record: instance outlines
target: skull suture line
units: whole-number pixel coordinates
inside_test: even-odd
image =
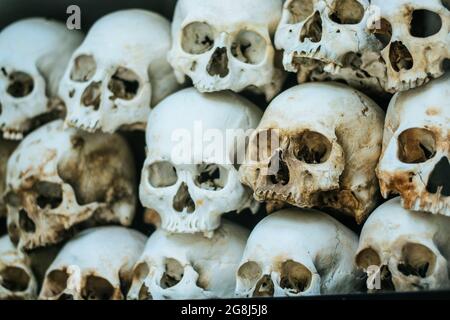
[[[145,128],[147,118],[152,106],[178,88],[174,73],[166,59],[167,52],[170,48],[170,23],[164,18],[154,13],[142,10],[124,10],[107,15],[96,22],[89,32],[84,42],[73,55],[61,83],[59,91],[67,106],[67,113],[66,124],[91,132],[98,131],[113,132],[119,129],[141,129]]]
[[[142,173],[140,187],[140,199],[144,206],[157,212],[161,218],[161,227],[169,231],[190,233],[199,232],[211,232],[219,226],[221,214],[235,210],[240,211],[248,207],[255,209],[251,194],[240,182],[234,160],[241,147],[245,151],[245,146],[241,145],[235,146],[236,139],[228,139],[227,130],[245,131],[256,127],[261,117],[261,112],[255,105],[231,92],[201,94],[192,87],[171,95],[154,108],[149,117],[146,138],[148,152]],[[201,136],[197,137],[197,124],[201,126]],[[218,145],[222,150],[216,150]]]
[[[291,88],[275,98],[266,110],[257,130],[251,135],[246,162],[240,167],[241,181],[253,189],[255,198],[259,201],[286,203],[300,207],[329,207],[355,217],[357,222],[361,223],[376,204],[378,189],[378,182],[375,174],[375,170],[381,150],[384,113],[374,102],[361,93],[344,85],[333,83],[308,83]],[[270,143],[274,137],[278,145]]]
[[[117,226],[106,226],[86,230],[69,241],[62,249],[47,271],[39,298],[46,300],[124,300],[131,283],[133,267],[145,247],[146,237],[137,231]]]
[[[323,294],[352,293],[361,288],[360,277],[353,260],[358,244],[358,236],[331,217],[318,211],[303,209],[288,209],[276,212],[263,219],[253,230],[248,240],[237,274],[236,295],[240,297],[272,297],[316,295]]]
[[[73,129],[63,130],[63,122],[58,120],[41,127],[26,137],[10,157],[7,168],[7,187],[5,199],[8,216],[8,231],[11,238],[22,249],[31,249],[56,243],[68,236],[73,229],[86,227],[101,223],[118,223],[130,226],[134,214],[136,197],[135,192],[135,175],[133,157],[125,141],[119,135],[101,134],[91,134]]]
[[[237,268],[242,255],[249,232],[246,229],[225,220],[211,238],[203,237],[202,233],[192,234],[172,234],[160,229],[156,231],[150,236],[145,249],[134,270],[133,283],[128,295],[128,299],[140,300],[157,299],[196,299],[229,298],[234,296]]]
[[[450,216],[450,144],[449,140],[450,134],[449,120],[450,116],[450,75],[446,75],[419,88],[398,94],[392,99],[387,112],[383,142],[383,151],[377,170],[382,194],[386,197],[391,193],[400,194],[404,208],[419,211],[425,211]]]
[[[69,31],[64,24],[40,18],[36,18],[18,21],[5,28],[0,34],[0,129],[6,139],[18,140],[22,139],[23,135],[48,117],[57,117],[51,113],[60,113],[64,107],[57,95],[59,83],[71,55],[82,40],[82,34],[76,31]]]
[[[373,278],[369,280],[374,289],[382,290],[409,291],[446,289],[450,288],[449,267],[448,261],[450,257],[450,218],[423,212],[409,211],[401,207],[400,198],[395,198],[377,208],[370,216],[364,226],[361,234],[359,246],[355,260],[358,267],[370,274],[374,269]]]
[[[173,45],[168,57],[179,81],[184,82],[187,75],[191,78],[195,87],[202,92],[220,91],[229,89],[238,92],[250,87],[263,92],[268,100],[278,93],[284,80],[284,72],[277,67],[275,53],[271,38],[274,33],[281,14],[281,0],[248,0],[244,1],[236,0],[210,0],[206,1],[196,0],[179,0],[177,5],[172,26]]]

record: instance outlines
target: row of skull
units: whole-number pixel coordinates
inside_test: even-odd
[[[171,23],[157,14],[142,10],[124,10],[107,15],[96,22],[84,39],[81,33],[69,30],[62,24],[42,19],[30,19],[17,22],[4,29],[0,35],[0,128],[6,139],[21,139],[25,133],[47,118],[61,114],[67,107],[66,124],[91,132],[98,131],[113,132],[119,129],[143,129],[151,107],[176,90],[189,77],[200,92],[231,90],[238,92],[247,89],[266,94],[268,101],[279,92],[286,77],[275,47],[283,52],[284,70],[297,72],[299,81],[340,80],[368,92],[396,92],[414,88],[442,75],[450,57],[450,14],[448,0],[408,0],[394,1],[388,5],[380,0],[287,0],[282,7],[282,0],[220,1],[179,0]],[[426,20],[428,28],[420,25]]]
[[[442,216],[410,211],[401,207],[399,198],[394,198],[376,209],[364,226],[358,244],[358,236],[330,216],[318,211],[305,209],[284,209],[273,214],[260,221],[251,233],[238,225],[225,221],[211,239],[198,234],[175,234],[159,229],[152,234],[148,240],[137,231],[117,226],[96,227],[82,232],[66,243],[48,268],[39,295],[39,299],[58,300],[98,300],[201,299],[241,297],[296,297],[300,296],[387,291],[408,291],[444,289],[450,287],[449,269],[450,249],[449,232],[450,220]],[[36,299],[38,286],[30,268],[29,258],[15,248],[5,235],[0,241],[0,299]]]

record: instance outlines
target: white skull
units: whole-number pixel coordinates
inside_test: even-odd
[[[450,134],[449,122],[450,116],[450,75],[441,78],[431,82],[420,88],[397,94],[390,103],[386,118],[382,156],[377,169],[381,190],[385,198],[391,193],[400,194],[404,208],[419,211],[425,211],[450,216],[450,144],[449,140]]]
[[[61,111],[62,105],[57,96],[59,82],[72,53],[82,41],[82,34],[77,31],[69,31],[64,24],[40,18],[33,18],[19,21],[5,28],[0,34],[0,129],[6,139],[19,140],[23,138],[23,134],[35,127],[47,117],[56,117],[50,113]]]
[[[17,143],[10,141],[3,140],[0,136],[0,218],[5,217],[6,215],[6,205],[3,198],[5,190],[6,184],[6,171],[7,163],[8,159],[16,147]]]
[[[386,67],[380,59],[381,44],[374,34],[367,32],[368,25],[372,23],[374,13],[371,9],[369,0],[287,0],[284,5],[283,14],[276,33],[275,42],[277,49],[284,49],[283,63],[286,70],[298,73],[298,81],[301,83],[312,80],[343,80],[353,87],[359,88],[371,92],[383,92],[386,72]]]
[[[395,198],[378,207],[370,216],[364,226],[361,234],[359,246],[355,260],[358,267],[367,272],[369,276],[368,287],[373,290],[415,291],[421,290],[450,289],[449,266],[448,261],[450,257],[450,219],[446,217],[419,212],[408,211],[402,207],[399,198]]]
[[[272,44],[272,39],[278,22],[280,18],[282,5],[280,0],[248,0],[244,1],[236,0],[223,1],[219,0],[181,0],[177,3],[172,26],[173,46],[167,58],[173,67],[180,82],[184,82],[186,75],[191,78],[195,87],[202,92],[209,92],[225,90],[229,89],[238,92],[250,87],[264,92],[269,101],[281,88],[284,78],[283,72],[275,66],[275,51]]]
[[[37,295],[37,284],[34,276],[31,270],[30,261],[26,255],[15,248],[7,235],[0,237],[0,300],[15,299],[34,299]]]
[[[137,231],[117,226],[106,226],[86,230],[69,241],[62,249],[47,271],[39,297],[44,300],[124,300],[131,283],[133,267],[139,257],[144,250],[146,237]]]
[[[119,129],[144,129],[149,112],[153,106],[178,87],[173,71],[167,61],[166,56],[171,44],[170,31],[170,23],[164,18],[154,13],[142,10],[125,10],[109,14],[97,21],[90,30],[84,42],[74,53],[61,83],[59,91],[67,106],[67,112],[66,123],[90,132],[96,131],[113,132]]]
[[[5,198],[8,214],[8,231],[13,242],[18,243],[19,248],[31,249],[59,242],[75,229],[101,223],[118,223],[130,226],[134,214],[136,197],[134,188],[135,176],[133,157],[125,141],[119,135],[101,134],[91,134],[71,129],[63,131],[63,121],[57,120],[37,129],[25,138],[9,159],[7,171],[7,192]]]
[[[376,104],[362,93],[340,84],[332,83],[308,83],[291,88],[275,98],[266,110],[257,130],[251,135],[245,164],[240,167],[241,181],[253,189],[255,200],[286,203],[300,207],[330,207],[354,217],[359,224],[375,206],[378,192],[378,183],[375,172],[381,149],[384,113]]]
[[[143,205],[159,213],[161,220],[161,227],[169,231],[190,233],[199,232],[211,232],[219,226],[221,214],[232,211],[240,211],[248,207],[256,210],[251,194],[240,182],[234,159],[241,149],[245,153],[244,139],[239,139],[245,131],[256,127],[261,117],[261,112],[255,105],[231,92],[201,94],[192,87],[171,95],[154,108],[148,119],[148,126],[146,135],[147,155],[141,177],[140,198]],[[229,132],[237,134],[238,139],[229,138]],[[235,148],[236,140],[243,143]]]
[[[330,216],[315,210],[287,209],[272,214],[263,219],[252,231],[248,240],[237,274],[236,295],[240,297],[267,297],[298,296],[345,293],[353,293],[361,287],[357,269],[353,259],[358,245],[358,236]]]
[[[205,238],[200,233],[194,234],[172,234],[160,229],[154,232],[149,239],[145,249],[134,270],[133,283],[128,295],[128,299],[138,300],[185,299],[231,298],[234,294],[237,268],[242,255],[249,232],[243,228],[225,220],[212,238]]]
[[[387,66],[387,78],[386,89],[392,92],[412,89],[444,74],[444,64],[450,57],[450,3],[446,0],[399,0],[393,1],[373,0],[372,5],[379,9],[381,16],[381,29],[373,30],[384,37],[383,44],[382,56]]]

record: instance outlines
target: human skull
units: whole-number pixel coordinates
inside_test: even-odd
[[[96,131],[113,132],[119,129],[144,129],[148,115],[152,107],[166,96],[177,89],[178,85],[173,71],[167,61],[166,56],[171,43],[169,22],[163,17],[151,12],[133,9],[115,12],[107,15],[96,22],[89,32],[84,42],[73,54],[61,83],[59,91],[67,106],[66,124],[91,132]]]
[[[381,149],[384,113],[374,102],[360,92],[337,83],[308,83],[291,88],[275,98],[266,110],[258,127],[251,136],[245,163],[240,168],[241,182],[253,188],[255,200],[286,203],[300,207],[330,207],[354,217],[360,224],[377,203],[378,183],[375,172]]]
[[[353,293],[360,288],[360,277],[353,260],[358,244],[358,236],[331,217],[323,213],[309,209],[296,209],[292,208],[279,211],[266,217],[253,229],[248,240],[237,274],[236,296],[241,297],[279,297],[288,296],[292,297],[312,295],[346,293]]]
[[[203,237],[201,233],[193,234],[175,234],[159,229],[152,234],[147,243],[143,254],[136,264],[134,271],[133,282],[127,298],[134,300],[188,299],[232,298],[234,294],[237,268],[242,255],[249,232],[243,228],[224,220],[212,238]]]
[[[432,212],[450,216],[450,169],[449,158],[450,146],[449,142],[450,132],[449,124],[450,112],[450,74],[431,82],[420,88],[398,94],[392,99],[387,112],[383,142],[383,151],[377,170],[382,193],[385,198],[391,193],[401,194],[403,207],[411,210]]]
[[[61,113],[63,105],[57,96],[59,82],[72,53],[82,41],[82,34],[77,31],[69,31],[64,24],[42,18],[33,18],[19,21],[5,28],[0,34],[0,129],[6,139],[18,140],[22,139],[24,134],[46,120],[45,118],[56,118],[55,113]]]
[[[278,22],[280,18],[282,5],[280,0],[249,0],[245,1],[235,0],[224,1],[220,0],[180,0],[177,4],[172,26],[173,43],[168,59],[174,69],[179,82],[184,82],[187,75],[191,78],[195,87],[202,92],[220,91],[229,89],[238,92],[250,87],[263,92],[268,100],[278,93],[284,80],[284,72],[275,66],[276,59],[271,37],[273,37]]]
[[[367,272],[373,270],[367,286],[373,290],[417,291],[421,290],[450,289],[449,267],[448,262],[450,258],[450,218],[423,212],[409,211],[401,207],[400,198],[395,198],[378,207],[370,216],[363,227],[355,260],[358,267]]]
[[[47,271],[39,297],[43,300],[123,300],[131,283],[133,267],[145,247],[146,237],[137,231],[117,226],[106,226],[86,230],[69,241],[62,249]]]
[[[37,283],[31,270],[29,258],[24,254],[15,248],[7,235],[0,237],[0,300],[19,299],[21,300],[26,299],[34,299],[37,294]]]
[[[4,140],[0,136],[0,218],[1,218],[6,216],[6,205],[3,198],[5,190],[6,182],[6,171],[7,163],[8,159],[14,150],[17,145],[15,142]]]
[[[134,214],[136,197],[134,188],[135,176],[133,157],[125,141],[119,135],[101,134],[91,134],[73,129],[63,131],[63,121],[57,120],[37,129],[25,138],[9,159],[7,170],[7,187],[5,199],[8,213],[8,231],[13,242],[18,244],[18,248],[27,250],[56,243],[66,237],[75,229],[101,223],[118,223],[130,226]]]
[[[450,60],[450,4],[448,0],[399,0],[395,1],[373,0],[372,5],[378,9],[381,16],[380,28],[372,31],[381,36],[384,48],[381,52],[383,59],[387,66],[387,78],[386,89],[391,92],[408,90],[422,85],[434,78],[444,75],[444,64]]]
[[[232,211],[240,211],[246,208],[257,209],[249,190],[241,185],[235,163],[235,158],[240,158],[239,152],[245,153],[245,132],[256,127],[261,117],[261,112],[255,105],[231,92],[203,94],[198,92],[193,88],[188,88],[171,95],[154,108],[149,117],[146,135],[147,155],[142,172],[140,187],[140,199],[144,206],[157,212],[161,218],[161,227],[172,232],[192,233],[199,232],[210,233],[219,226],[221,214]]]
[[[285,70],[298,73],[299,84],[307,81],[336,80],[343,80],[353,87],[376,93],[384,92],[384,83],[386,79],[386,67],[380,58],[381,43],[374,34],[367,31],[368,27],[375,23],[373,11],[369,0],[287,0],[284,5],[283,14],[275,36],[276,48],[284,50],[283,63]]]

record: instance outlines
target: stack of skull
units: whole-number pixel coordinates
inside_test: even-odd
[[[110,13],[96,22],[85,37],[78,31],[69,31],[63,24],[42,18],[21,20],[0,31],[0,215],[6,217],[8,234],[0,237],[0,299],[184,299],[289,296],[354,293],[383,289],[400,291],[450,289],[450,126],[450,77],[444,74],[450,60],[450,3],[446,0],[404,0],[388,3],[376,0],[268,0],[262,1],[178,0],[172,23],[155,13],[136,9]],[[122,131],[145,130],[146,157],[142,168],[136,168],[134,156]],[[230,212],[242,215],[260,212],[269,213],[251,231],[221,217]],[[32,273],[41,262],[33,258],[36,249],[54,247],[58,252],[40,280]],[[157,227],[148,239],[132,228],[138,199],[146,209],[144,219]],[[270,104],[264,109],[238,94],[245,91],[250,98],[262,93]],[[363,226],[359,236],[342,223],[350,219]],[[385,113],[369,96],[381,101],[394,94]],[[299,84],[287,89],[288,72],[296,72]],[[194,86],[183,85],[188,77]]]

